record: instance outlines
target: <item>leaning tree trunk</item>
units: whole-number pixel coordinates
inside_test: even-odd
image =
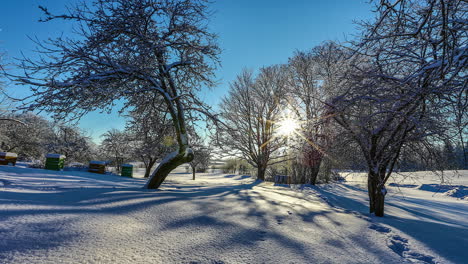
[[[187,147],[183,147],[178,151],[168,154],[155,170],[150,178],[147,182],[145,186],[148,189],[157,189],[162,184],[169,173],[180,165],[187,163],[192,161],[194,157],[193,151]]]
[[[159,90],[163,97],[172,120],[177,137],[176,136],[179,147],[178,151],[168,154],[155,170],[150,178],[146,183],[145,188],[152,189],[158,189],[170,172],[182,164],[191,162],[194,158],[194,154],[188,143],[188,137],[185,123],[184,108],[181,99],[178,95],[179,88],[176,84],[173,77],[164,65],[167,65],[163,52],[158,52],[155,54],[159,65],[160,83],[157,83],[162,86]]]
[[[373,172],[369,172],[368,179],[368,184],[369,206],[369,213],[373,213],[377,216],[382,217],[384,216],[384,206],[386,191],[385,187],[378,183],[380,183],[381,182],[377,173]]]
[[[150,178],[146,183],[145,188],[150,189],[158,189],[170,172],[182,164],[191,162],[194,158],[193,150],[189,147],[187,134],[184,117],[184,110],[180,99],[177,95],[177,90],[171,76],[165,76],[168,77],[168,83],[170,88],[172,98],[168,98],[168,93],[164,93],[164,97],[176,131],[179,147],[178,151],[173,152],[167,155],[155,170]],[[162,61],[162,57],[158,57],[158,60]],[[166,71],[163,75],[169,75]]]

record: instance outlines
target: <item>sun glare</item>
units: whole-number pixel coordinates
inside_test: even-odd
[[[299,123],[295,120],[291,118],[287,118],[285,119],[280,121],[279,124],[278,130],[278,134],[284,136],[289,136],[293,134],[299,127]]]

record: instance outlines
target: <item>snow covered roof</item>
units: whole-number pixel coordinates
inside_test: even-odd
[[[0,156],[11,157],[17,157],[17,154],[16,153],[4,152],[0,152]]]
[[[50,154],[52,153],[48,154],[47,153],[46,158],[54,158],[65,159],[66,157],[65,155],[57,154]]]
[[[104,161],[95,161],[93,160],[89,162],[89,164],[93,164],[106,165],[106,162]]]

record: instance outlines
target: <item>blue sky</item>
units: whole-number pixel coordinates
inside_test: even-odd
[[[223,51],[221,58],[222,67],[217,71],[217,79],[220,83],[215,89],[203,91],[202,96],[210,105],[217,105],[221,97],[227,93],[228,85],[243,68],[258,69],[259,67],[286,62],[295,50],[307,50],[327,40],[343,41],[347,37],[357,33],[353,20],[369,19],[373,16],[370,4],[362,0],[219,0],[212,3],[215,14],[210,23],[213,31],[219,35],[219,44]],[[8,57],[19,57],[22,51],[26,56],[34,56],[33,50],[35,46],[28,36],[44,39],[66,33],[70,26],[64,23],[38,23],[41,13],[37,6],[42,5],[48,7],[50,11],[62,11],[66,3],[73,3],[73,0],[4,0],[0,5],[0,51],[6,52]],[[109,129],[114,128],[123,129],[125,120],[118,116],[116,112],[111,114],[90,113],[80,121],[79,126],[90,133],[95,141],[100,141],[99,136]],[[28,88],[8,85],[6,90],[14,96],[20,97],[28,94]]]

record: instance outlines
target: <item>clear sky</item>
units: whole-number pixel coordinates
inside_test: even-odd
[[[286,62],[295,50],[307,50],[327,40],[343,41],[347,37],[357,33],[353,20],[368,19],[372,17],[371,7],[367,0],[215,0],[212,7],[216,12],[210,23],[213,31],[219,35],[219,44],[223,51],[221,57],[222,66],[217,72],[217,78],[219,85],[214,89],[203,93],[202,97],[211,105],[217,105],[221,97],[227,93],[228,85],[243,68],[258,69],[259,67]],[[66,33],[71,27],[65,23],[43,23],[37,22],[41,15],[38,5],[46,6],[51,11],[61,12],[66,4],[76,2],[72,0],[0,0],[0,51],[6,52],[8,57],[20,57],[22,52],[27,56],[34,56],[33,50],[35,45],[28,37],[36,37],[40,40]],[[108,114],[91,113],[80,121],[79,126],[90,133],[95,141],[100,141],[100,135],[112,128],[123,129],[125,120],[116,113]],[[18,97],[28,95],[28,88],[7,85],[7,91],[12,95]]]

